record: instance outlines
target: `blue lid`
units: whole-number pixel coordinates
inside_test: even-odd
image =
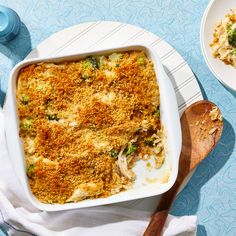
[[[1,11],[0,12],[0,33],[1,35],[5,33],[3,32],[6,32],[9,24],[9,18],[7,14],[5,12]]]
[[[8,41],[12,39],[19,33],[20,27],[20,19],[16,12],[11,9],[0,5],[0,42],[4,42]]]

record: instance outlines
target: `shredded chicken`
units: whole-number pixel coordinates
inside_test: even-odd
[[[162,137],[162,133],[156,133],[158,134],[153,134],[152,136],[154,139],[154,150],[156,154],[159,154],[163,149]]]
[[[128,179],[132,179],[134,176],[134,175],[133,171],[128,169],[127,157],[123,154],[124,151],[126,146],[124,146],[119,153],[117,163],[120,171],[122,175],[128,178]]]

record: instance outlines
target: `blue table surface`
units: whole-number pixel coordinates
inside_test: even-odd
[[[205,9],[209,1],[207,0],[132,0],[128,1],[124,0],[88,0],[84,1],[80,0],[22,0],[0,0],[0,4],[13,8],[19,15],[22,21],[21,32],[19,36],[8,44],[0,45],[0,98],[2,105],[7,87],[8,78],[11,68],[18,62],[24,59],[27,54],[42,41],[52,34],[67,27],[84,22],[103,20],[122,21],[142,27],[158,35],[172,45],[188,62],[196,76],[201,87],[204,97],[212,101],[218,105],[223,112],[224,120],[224,129],[222,138],[218,146],[198,168],[191,180],[182,192],[178,197],[172,209],[172,214],[177,215],[186,215],[197,214],[198,218],[198,228],[197,235],[236,235],[236,159],[235,143],[236,113],[236,93],[227,89],[220,84],[209,70],[203,59],[200,47],[199,38],[200,22]]]

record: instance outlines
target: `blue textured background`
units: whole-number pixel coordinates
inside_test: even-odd
[[[196,75],[198,79],[205,97],[214,102],[220,107],[223,113],[225,124],[223,136],[219,145],[208,158],[198,168],[190,182],[177,199],[172,210],[173,215],[198,214],[198,236],[207,235],[213,236],[222,235],[236,235],[236,181],[235,142],[236,110],[235,93],[228,90],[219,83],[210,72],[205,63],[202,56],[199,43],[199,35],[200,23],[204,10],[208,4],[208,0],[128,0],[88,0],[84,1],[80,0],[39,0],[0,0],[0,4],[6,5],[17,11],[23,22],[21,32],[18,38],[8,44],[0,45],[0,95],[1,103],[3,103],[9,73],[14,64],[21,60],[39,43],[52,34],[64,28],[83,22],[89,21],[106,20],[121,21],[140,26],[156,34],[174,46],[187,61]]]

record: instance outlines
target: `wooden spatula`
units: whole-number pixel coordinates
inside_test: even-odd
[[[180,187],[184,180],[187,176],[193,169],[197,167],[200,162],[205,159],[212,150],[217,144],[221,136],[223,128],[223,124],[222,117],[221,113],[217,106],[211,102],[204,100],[195,103],[188,107],[182,115],[181,119],[182,137],[182,148],[180,157],[179,162],[179,170],[176,182],[175,183],[170,190],[163,194],[156,210],[152,217],[148,227],[145,232],[143,236],[160,236],[172,204]]]

